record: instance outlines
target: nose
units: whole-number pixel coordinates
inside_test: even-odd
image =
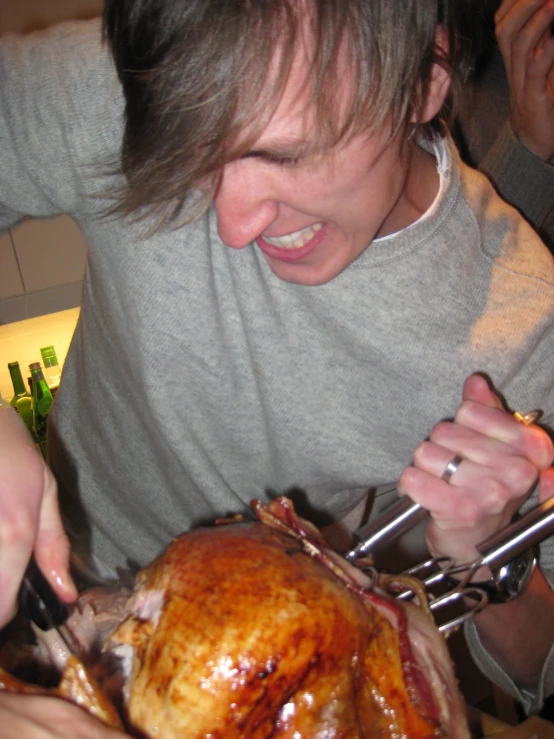
[[[238,249],[244,248],[265,231],[277,217],[279,209],[278,201],[273,197],[267,184],[260,181],[260,177],[251,171],[250,162],[243,160],[227,164],[224,168],[214,200],[217,215],[219,236],[226,245]]]

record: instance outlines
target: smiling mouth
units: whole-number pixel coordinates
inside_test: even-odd
[[[274,237],[262,236],[263,240],[268,244],[275,247],[288,250],[299,249],[306,245],[323,227],[324,223],[316,223],[298,231],[278,237]]]

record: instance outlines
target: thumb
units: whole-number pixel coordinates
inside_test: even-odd
[[[57,485],[54,477],[49,468],[44,466],[45,474],[44,491],[40,514],[39,528],[35,542],[34,549],[35,558],[39,567],[57,594],[66,602],[73,602],[77,596],[77,592],[69,571],[70,544],[63,526],[58,504]]]
[[[486,406],[503,409],[503,405],[499,397],[494,393],[485,377],[479,374],[473,374],[465,380],[462,393],[462,399],[465,401],[474,401]]]

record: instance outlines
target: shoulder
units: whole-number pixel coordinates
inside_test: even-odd
[[[76,71],[83,66],[83,62],[87,59],[98,61],[110,55],[102,40],[101,23],[99,17],[85,21],[73,21],[63,22],[42,30],[25,34],[7,33],[0,37],[0,57],[5,68],[11,69],[35,67],[37,72],[48,72],[53,76],[62,77],[62,73]]]
[[[98,52],[103,48],[101,21],[100,17],[87,20],[74,20],[61,22],[40,30],[27,33],[18,33],[10,32],[3,34],[0,38],[0,48],[13,54],[15,52],[24,55],[33,55],[43,58],[58,58],[59,54],[68,54],[85,55]]]
[[[480,242],[479,247],[483,257],[515,276],[542,283],[548,293],[554,288],[554,257],[537,233],[518,211],[499,196],[485,175],[463,163],[457,158],[463,195],[475,221]]]

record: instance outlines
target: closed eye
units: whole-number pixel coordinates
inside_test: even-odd
[[[277,151],[265,150],[252,150],[242,155],[242,159],[254,158],[262,160],[274,165],[287,167],[297,165],[304,157],[304,155],[298,154],[281,154]]]
[[[298,156],[299,157],[291,157],[275,158],[269,159],[270,163],[275,164],[279,166],[293,166],[297,164],[301,161],[302,157]]]

